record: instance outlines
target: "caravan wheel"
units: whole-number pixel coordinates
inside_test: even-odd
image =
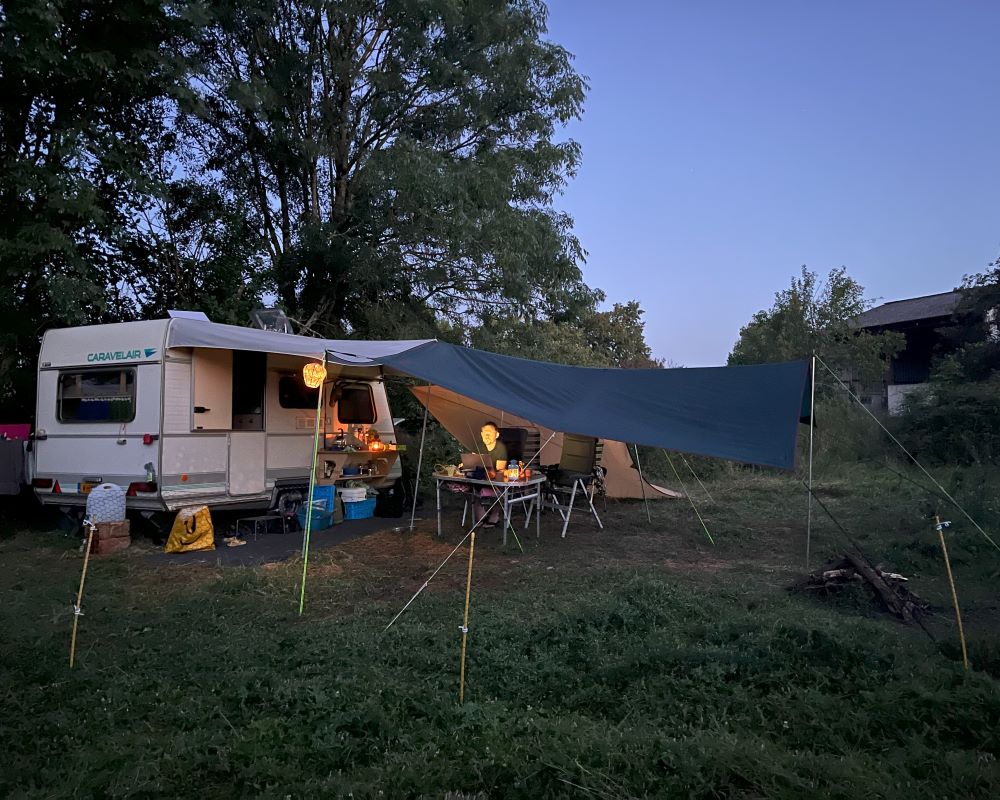
[[[277,497],[274,506],[274,510],[279,514],[287,518],[294,517],[302,505],[304,498],[304,492],[298,489],[291,489],[287,490],[282,490]]]

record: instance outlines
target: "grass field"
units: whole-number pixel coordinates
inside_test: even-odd
[[[658,502],[648,525],[641,504],[610,505],[602,534],[581,516],[561,541],[550,517],[540,540],[523,535],[524,554],[487,532],[477,541],[465,706],[457,705],[459,643],[466,556],[463,548],[391,631],[381,630],[460,539],[456,516],[443,542],[425,521],[413,534],[383,532],[313,555],[306,615],[295,615],[300,561],[258,568],[180,567],[154,562],[141,547],[93,562],[85,597],[77,669],[67,670],[71,606],[82,562],[74,542],[55,532],[9,528],[0,544],[0,694],[0,795],[11,797],[332,797],[789,797],[1000,797],[1000,668],[996,589],[1000,555],[955,515],[951,546],[975,670],[963,673],[927,496],[906,477],[871,471],[822,482],[820,496],[872,560],[912,577],[911,588],[935,606],[929,635],[883,616],[863,590],[831,602],[786,590],[803,572],[805,495],[794,479],[741,472],[707,483],[714,500],[695,494],[717,545],[710,545],[685,501]],[[841,533],[817,510],[813,567],[847,548]],[[969,476],[952,476],[992,532],[998,513]]]

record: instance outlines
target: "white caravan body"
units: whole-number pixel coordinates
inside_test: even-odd
[[[49,330],[44,336],[39,357],[35,438],[33,444],[33,486],[42,503],[64,507],[83,506],[90,487],[106,481],[128,488],[127,506],[138,511],[172,511],[188,505],[263,509],[275,507],[281,494],[306,489],[312,461],[316,395],[307,393],[301,379],[303,364],[323,357],[325,340],[181,319],[164,319]],[[354,427],[361,412],[363,430],[375,429],[386,444],[396,440],[386,391],[377,368],[330,363],[323,393],[323,432]],[[402,475],[397,460],[388,475],[373,482],[376,487],[388,486]],[[176,342],[210,341],[213,336],[233,346],[175,346]],[[172,326],[180,324],[198,332],[198,337],[171,335]],[[341,399],[349,389],[352,407]]]

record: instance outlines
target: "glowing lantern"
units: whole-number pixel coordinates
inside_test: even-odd
[[[323,383],[327,375],[327,371],[325,367],[322,363],[314,362],[306,364],[303,368],[303,377],[305,385],[309,388],[319,388]]]
[[[518,481],[520,476],[520,470],[517,462],[512,460],[508,462],[508,465],[504,472],[505,477],[508,482],[514,481]]]

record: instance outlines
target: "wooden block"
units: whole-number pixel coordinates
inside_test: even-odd
[[[126,549],[130,546],[131,541],[130,536],[107,538],[95,535],[91,550],[92,554],[97,555],[105,555],[117,552]]]
[[[126,538],[130,536],[130,525],[128,519],[123,521],[103,523],[98,523],[97,528],[96,535],[103,539]]]

